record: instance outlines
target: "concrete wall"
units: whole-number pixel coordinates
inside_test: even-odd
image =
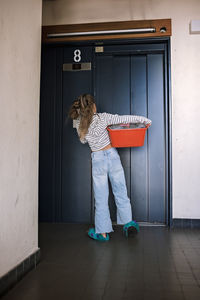
[[[43,25],[51,25],[77,23],[135,20],[170,18],[172,19],[172,45],[171,49],[172,69],[172,91],[173,151],[173,218],[200,218],[200,186],[199,182],[200,160],[200,140],[198,139],[200,124],[198,120],[200,113],[200,91],[199,87],[200,79],[200,34],[190,35],[189,30],[189,25],[191,20],[200,18],[200,0],[168,0],[164,1],[152,0],[60,0],[43,2]]]
[[[19,263],[38,249],[38,153],[39,131],[39,100],[40,78],[41,27],[42,5],[42,0],[0,0],[0,35],[1,39],[0,52],[0,150],[0,277],[4,275]]]

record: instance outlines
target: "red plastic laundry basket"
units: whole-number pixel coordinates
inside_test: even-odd
[[[129,126],[131,124],[120,124],[127,127],[127,128],[123,129],[111,129],[108,125],[107,130],[108,130],[111,142],[111,145],[114,147],[139,147],[144,145],[145,135],[147,128],[148,127],[142,128],[128,128]]]

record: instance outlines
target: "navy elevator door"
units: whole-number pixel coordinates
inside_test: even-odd
[[[106,112],[120,114],[133,114],[146,116],[152,120],[152,126],[148,129],[144,146],[136,148],[118,148],[125,173],[128,193],[132,204],[133,218],[140,222],[145,222],[166,224],[168,209],[168,125],[167,87],[166,44],[156,43],[117,45],[104,45],[103,52],[95,52],[95,45],[82,45],[54,47],[43,47],[41,90],[40,126],[40,174],[39,178],[40,188],[40,221],[75,223],[89,223],[94,221],[94,200],[92,188],[91,167],[91,152],[87,144],[81,144],[78,137],[72,121],[67,116],[72,101],[82,93],[90,93],[95,96],[98,112]],[[116,207],[110,187],[109,204],[112,221],[116,222]]]
[[[147,132],[144,147],[128,148],[119,148],[118,150],[124,167],[129,196],[132,204],[133,217],[138,221],[143,222],[148,222],[165,223],[165,152],[164,119],[164,85],[163,54],[129,55],[131,54],[122,55],[106,54],[96,56],[96,92],[97,106],[100,112],[107,112],[121,114],[133,114],[146,116],[152,120],[152,125]],[[116,209],[112,193],[110,192],[109,206],[110,206],[112,220],[116,221]]]

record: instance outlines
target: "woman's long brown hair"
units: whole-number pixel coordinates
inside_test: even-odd
[[[94,112],[94,106],[95,102],[93,96],[89,94],[82,94],[74,101],[70,108],[69,113],[69,117],[72,119],[76,119],[80,117],[80,121],[79,132],[80,138],[83,139],[87,133],[88,131],[88,129],[91,123]]]

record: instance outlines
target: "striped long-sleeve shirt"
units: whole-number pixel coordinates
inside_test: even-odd
[[[84,139],[80,140],[83,143],[88,143],[91,149],[91,151],[96,151],[100,150],[110,144],[110,140],[109,135],[107,129],[106,129],[108,125],[133,123],[142,123],[146,125],[149,124],[151,125],[151,120],[147,118],[142,116],[132,115],[121,115],[106,113],[96,113],[93,117],[87,133]],[[76,128],[79,135],[79,131],[80,119],[77,119],[76,126]]]

